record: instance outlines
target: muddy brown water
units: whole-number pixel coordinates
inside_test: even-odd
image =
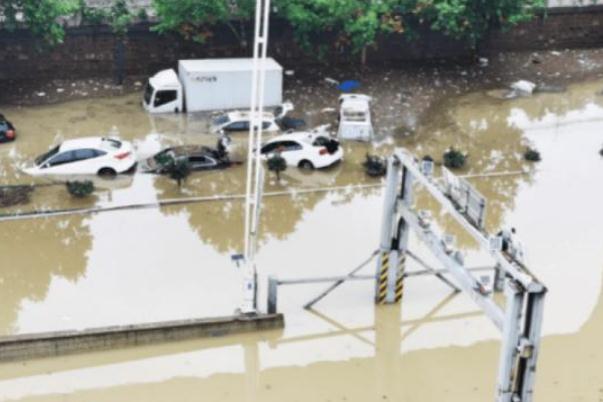
[[[469,152],[469,166],[459,173],[470,174],[525,170],[520,174],[470,179],[488,199],[488,229],[494,231],[504,225],[515,226],[526,248],[530,267],[549,288],[535,401],[595,401],[603,398],[603,355],[600,343],[603,333],[603,250],[599,227],[603,225],[602,159],[597,152],[603,144],[603,99],[596,95],[603,82],[591,82],[571,87],[568,92],[505,101],[480,92],[444,101],[410,138],[386,136],[373,146],[346,142],[344,163],[330,170],[308,173],[288,168],[281,184],[269,179],[265,191],[348,185],[348,189],[265,199],[258,259],[262,282],[269,273],[285,278],[342,274],[356,266],[377,247],[382,204],[380,187],[354,190],[351,185],[380,183],[365,176],[359,165],[367,151],[386,155],[395,146],[405,146],[419,156],[429,154],[437,158],[451,144]],[[304,312],[300,306],[322,290],[322,286],[281,287],[279,305],[288,322],[284,331],[114,351],[0,365],[0,400],[112,400],[341,401],[484,401],[493,399],[499,341],[498,332],[465,296],[451,296],[449,289],[431,278],[408,279],[402,308],[374,308],[371,282],[347,283],[316,306],[316,312]],[[242,249],[243,204],[234,200],[115,212],[0,222],[0,334],[11,334],[225,314],[231,313],[239,303],[239,276],[229,257]],[[61,138],[112,133],[139,143],[139,149],[150,150],[173,143],[214,143],[200,116],[148,116],[139,109],[137,96],[23,109],[3,109],[20,130],[17,143],[0,146],[0,176],[4,185],[31,183],[17,168]],[[244,167],[235,167],[230,170],[194,173],[181,190],[167,178],[138,174],[108,183],[89,200],[73,200],[61,185],[36,188],[30,203],[1,211],[119,205],[201,195],[244,193]],[[441,227],[456,235],[457,244],[466,250],[469,266],[485,263],[472,242],[425,194],[417,193],[417,203],[432,212]],[[541,151],[544,161],[535,165],[521,161],[521,153],[529,143]],[[388,119],[386,106],[375,111],[375,119]],[[322,104],[308,111],[319,117]],[[425,252],[413,241],[416,252]],[[364,272],[374,272],[372,263]],[[317,124],[329,118],[317,117]]]

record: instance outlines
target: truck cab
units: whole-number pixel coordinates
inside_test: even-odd
[[[345,139],[367,141],[371,141],[373,134],[373,129],[371,120],[370,107],[371,96],[359,94],[345,94],[340,96],[339,100],[340,106],[338,136],[341,139]]]
[[[176,72],[172,69],[168,69],[159,72],[149,79],[144,89],[143,106],[149,113],[158,113],[179,112],[183,111],[183,92],[181,83]]]

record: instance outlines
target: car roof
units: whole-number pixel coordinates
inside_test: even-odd
[[[287,140],[299,141],[307,143],[312,143],[316,138],[321,136],[329,139],[329,136],[325,134],[320,133],[316,133],[305,131],[301,132],[296,132],[280,135],[271,139],[266,143],[270,143],[278,141],[289,141]]]
[[[91,148],[105,148],[103,142],[105,139],[105,137],[82,137],[84,138],[71,139],[63,141],[60,146],[59,149],[61,152],[66,151],[78,149]]]
[[[250,120],[251,118],[251,112],[249,111],[235,111],[227,113],[228,118],[232,121],[243,120]],[[269,120],[274,119],[274,115],[273,114],[268,112],[264,112],[262,116],[264,120]]]
[[[183,145],[181,146],[176,146],[168,148],[160,152],[160,153],[168,151],[173,153],[177,156],[213,156],[210,148],[205,146],[199,145]]]

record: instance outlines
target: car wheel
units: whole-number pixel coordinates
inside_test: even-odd
[[[103,168],[102,168],[98,171],[98,175],[103,177],[107,177],[107,178],[116,176],[117,173],[113,168],[105,167]]]
[[[303,169],[307,169],[310,170],[314,169],[314,165],[310,161],[306,160],[302,160],[299,164],[298,166]]]

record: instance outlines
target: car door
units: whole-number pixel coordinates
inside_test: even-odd
[[[74,151],[74,159],[71,163],[73,167],[83,174],[96,174],[103,167],[111,167],[107,163],[103,163],[103,158],[100,157],[106,155],[106,152],[96,149],[89,148],[87,149],[79,149]]]
[[[302,159],[304,158],[304,154],[302,145],[296,141],[290,140],[281,141],[278,149],[280,152],[282,157],[286,160],[288,165],[293,166],[297,166]]]
[[[75,170],[72,164],[75,158],[75,151],[65,151],[59,153],[51,158],[45,163],[41,166],[40,171],[46,174],[78,174],[77,167]]]

